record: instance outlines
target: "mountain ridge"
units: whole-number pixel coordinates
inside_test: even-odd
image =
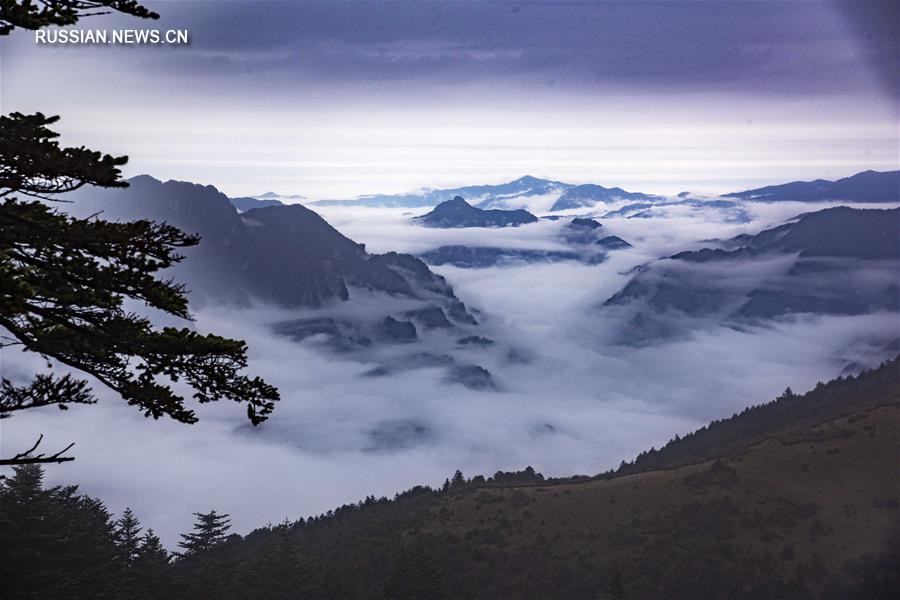
[[[497,184],[471,185],[445,189],[425,188],[417,192],[398,194],[378,194],[362,196],[347,200],[320,200],[311,204],[326,206],[355,206],[409,208],[432,207],[458,196],[470,199],[475,207],[485,209],[505,209],[526,208],[530,199],[556,195],[546,206],[550,211],[592,206],[600,202],[622,199],[647,200],[660,199],[660,196],[627,192],[618,187],[608,188],[594,184],[574,184],[526,175],[508,182]]]
[[[73,192],[71,210],[77,215],[89,215],[101,210],[106,218],[125,220],[141,218],[167,222],[189,233],[198,233],[201,237],[200,245],[186,250],[187,260],[173,270],[176,276],[187,275],[193,298],[196,293],[221,301],[245,303],[252,297],[286,306],[318,307],[328,303],[346,301],[354,287],[437,303],[450,315],[469,314],[444,278],[431,272],[427,265],[413,256],[395,253],[369,254],[363,245],[347,238],[311,209],[299,204],[255,208],[239,213],[230,199],[212,186],[170,180],[165,182],[143,175],[128,180],[131,187],[119,189],[84,189]]]
[[[830,200],[881,203],[886,202],[900,202],[900,170],[880,172],[869,170],[833,181],[820,179],[812,181],[797,181],[726,194],[721,197],[767,202],[788,201],[826,201]]]

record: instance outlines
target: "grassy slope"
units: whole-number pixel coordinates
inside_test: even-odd
[[[781,582],[783,593],[793,595],[791,582],[800,582],[817,596],[832,587],[861,580],[859,574],[846,570],[855,563],[888,554],[898,541],[897,458],[900,409],[885,405],[819,424],[804,424],[772,435],[729,459],[586,482],[547,487],[536,486],[478,490],[445,496],[425,529],[437,536],[472,540],[483,555],[498,550],[506,554],[537,553],[548,563],[567,564],[573,573],[609,570],[614,563],[633,596],[663,596],[680,592],[687,596],[714,594],[723,589],[764,597],[777,593],[774,584],[765,584],[754,594],[754,581]]]

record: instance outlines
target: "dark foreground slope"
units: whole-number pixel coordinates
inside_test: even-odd
[[[99,502],[83,499],[50,509],[45,496],[24,493],[28,481],[0,487],[0,533],[4,538],[1,574],[9,598],[481,598],[896,598],[898,593],[898,428],[900,416],[900,358],[855,378],[838,378],[802,396],[790,394],[675,440],[610,474],[549,480],[531,470],[466,480],[459,474],[440,491],[420,486],[389,499],[371,497],[311,519],[260,529],[243,538],[234,535],[212,548],[168,564],[140,559],[131,567],[118,566]]]

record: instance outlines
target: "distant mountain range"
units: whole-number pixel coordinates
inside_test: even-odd
[[[455,196],[452,200],[444,201],[427,214],[413,218],[416,222],[427,227],[440,228],[502,227],[514,227],[538,221],[537,217],[524,210],[479,209],[469,204],[460,196]]]
[[[302,200],[307,199],[303,195],[295,194],[289,195],[279,194],[273,191],[268,191],[253,197],[260,199],[278,199],[283,198],[293,200]]]
[[[868,170],[836,181],[818,180],[805,182],[799,181],[727,194],[722,196],[751,200],[771,202],[780,201],[824,201],[833,200],[855,202],[900,202],[900,171],[879,172]]]
[[[602,215],[603,219],[614,218],[643,219],[665,217],[684,212],[708,214],[713,211],[719,214],[722,221],[736,223],[750,223],[753,218],[745,207],[743,202],[736,200],[710,199],[697,199],[682,197],[682,199],[631,203],[614,210],[609,211]]]
[[[353,200],[325,200],[314,203],[321,205],[337,205],[414,208],[435,206],[459,196],[465,198],[475,206],[484,209],[513,209],[524,208],[544,211],[549,209],[554,211],[593,206],[597,203],[623,199],[635,201],[657,199],[657,196],[627,192],[619,188],[608,188],[592,184],[579,185],[529,176],[525,176],[507,183],[494,185],[475,185],[446,189],[426,189],[415,193],[395,195],[378,195],[362,196]]]
[[[623,289],[605,302],[607,309],[632,310],[632,316],[622,333],[625,341],[638,342],[685,333],[700,322],[750,322],[801,313],[850,315],[884,311],[900,311],[900,282],[897,278],[897,265],[900,258],[900,209],[859,209],[837,207],[802,215],[791,221],[755,235],[743,235],[700,250],[683,252],[643,267]]]
[[[529,176],[525,176],[507,183],[492,185],[474,185],[443,189],[428,188],[407,194],[386,194],[368,195],[348,200],[321,200],[312,204],[323,205],[411,208],[434,207],[459,195],[475,206],[484,209],[524,209],[534,212],[550,212],[591,208],[608,203],[626,201],[636,204],[654,205],[671,200],[663,196],[627,191],[619,187],[606,187],[595,184],[575,184]],[[723,198],[763,201],[825,201],[832,200],[850,202],[900,202],[900,171],[881,172],[865,171],[837,181],[818,180],[809,182],[796,182],[725,194]],[[703,207],[704,198],[692,198],[690,192],[682,192],[676,196],[691,206]],[[271,196],[262,195],[255,198],[265,199]]]

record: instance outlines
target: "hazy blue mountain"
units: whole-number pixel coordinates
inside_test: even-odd
[[[584,256],[587,251],[589,257],[591,250],[595,251],[597,246],[607,250],[615,250],[628,248],[632,245],[617,236],[605,235],[602,224],[593,219],[576,217],[563,227],[560,237],[569,245],[574,246]],[[595,262],[589,260],[585,262]]]
[[[622,337],[631,342],[683,333],[702,322],[752,321],[799,313],[852,315],[880,311],[900,311],[900,281],[897,276],[900,257],[900,209],[881,210],[838,207],[802,215],[789,222],[753,235],[744,235],[719,243],[719,247],[683,252],[641,268],[624,288],[606,301],[605,307],[634,312]]]
[[[427,188],[415,193],[390,195],[386,194],[361,196],[352,200],[323,200],[314,204],[413,208],[434,206],[458,196],[466,198],[475,206],[482,208],[508,209],[527,207],[530,199],[550,195],[549,202],[558,202],[570,192],[574,192],[565,202],[573,207],[592,206],[601,201],[616,199],[656,199],[656,196],[626,192],[618,188],[606,188],[594,184],[579,185],[529,176],[525,176],[507,183],[492,185],[475,185],[444,189]],[[553,195],[560,196],[555,201]],[[553,210],[562,210],[554,206]]]
[[[469,323],[475,322],[443,278],[431,272],[425,263],[409,254],[368,254],[363,246],[344,236],[313,211],[298,204],[255,208],[239,214],[227,197],[213,187],[175,181],[161,182],[147,175],[130,179],[130,187],[123,189],[90,189],[73,192],[74,203],[69,206],[77,213],[88,215],[102,209],[105,218],[119,220],[143,218],[168,222],[188,232],[200,234],[202,241],[197,247],[186,249],[187,260],[174,269],[175,278],[189,284],[193,297],[200,296],[211,301],[245,301],[255,298],[287,306],[315,307],[349,299],[353,288],[359,288],[403,298],[415,299],[444,312],[456,322]]]
[[[256,208],[261,208],[275,206],[282,206],[284,203],[276,199],[261,199],[253,197],[239,197],[235,198],[229,198],[229,200],[234,207],[240,212],[244,212]]]
[[[499,227],[517,226],[538,221],[537,217],[524,210],[503,210],[491,209],[485,210],[474,207],[468,203],[459,195],[450,200],[441,203],[428,213],[422,216],[414,218],[417,222],[427,227],[442,228]]]
[[[800,181],[727,194],[722,196],[761,201],[821,201],[834,200],[856,202],[900,202],[900,171],[879,172],[868,170],[836,181],[818,180],[806,182]]]
[[[618,187],[608,188],[594,184],[570,186],[551,207],[550,211],[556,211],[595,206],[599,203],[621,200],[640,201],[662,200],[657,196],[628,192]]]
[[[273,191],[269,191],[254,197],[260,199],[272,199],[285,198],[293,200],[302,200],[306,198],[301,195],[297,194],[287,195],[279,194]]]
[[[715,200],[687,198],[680,195],[683,199],[677,200],[663,200],[656,202],[639,202],[629,204],[604,214],[601,218],[647,218],[666,217],[671,208],[685,207],[694,211],[707,211],[712,210],[719,211],[722,215],[723,220],[727,222],[748,223],[752,221],[752,217],[739,201],[715,199]]]
[[[601,234],[602,225],[594,219],[576,217],[564,226],[560,235],[563,240],[570,244],[586,244],[595,243],[599,238]]]

